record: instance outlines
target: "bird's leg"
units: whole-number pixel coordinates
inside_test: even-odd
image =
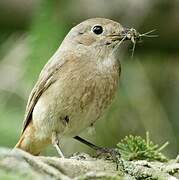
[[[119,155],[117,156],[121,155],[120,154],[117,149],[113,148],[106,148],[97,146],[78,136],[76,136],[73,138],[81,142],[82,143],[83,143],[95,150],[96,150],[97,154],[101,155],[99,154],[103,153],[102,154],[106,153],[104,154],[109,154],[113,156]]]
[[[55,131],[53,132],[52,133],[52,144],[56,149],[58,153],[61,158],[64,158],[64,156],[59,146],[59,141],[57,133]]]
[[[102,154],[104,155],[105,153],[105,156],[108,160],[109,158],[111,159],[117,163],[117,170],[118,168],[118,164],[120,156],[120,154],[118,150],[114,148],[107,148],[99,147],[93,144],[78,136],[76,136],[73,138],[81,142],[82,143],[86,144],[88,146],[96,151],[98,157]]]
[[[81,142],[82,143],[83,143],[88,146],[97,151],[98,150],[102,147],[99,147],[93,144],[78,136],[76,136],[73,138]]]

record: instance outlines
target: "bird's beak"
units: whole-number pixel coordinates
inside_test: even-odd
[[[109,37],[111,41],[115,42],[119,42],[121,44],[123,41],[128,40],[132,41],[133,44],[140,40],[142,36],[140,36],[142,35],[133,28],[123,28],[122,31],[119,32],[119,33],[108,35],[108,37]]]
[[[131,40],[133,43],[141,39],[139,38],[141,37],[139,32],[138,32],[133,28],[123,28],[123,29],[120,33],[116,34],[112,34],[108,36],[113,40],[111,41],[118,41],[122,40],[123,41],[127,40]]]

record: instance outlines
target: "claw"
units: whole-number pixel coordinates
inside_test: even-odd
[[[121,155],[118,150],[119,149],[113,148],[99,148],[98,150],[97,148],[96,154],[97,152],[97,157],[103,157],[108,160],[113,160],[116,164],[116,170],[118,170],[119,162]]]

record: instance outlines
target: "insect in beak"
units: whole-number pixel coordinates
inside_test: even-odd
[[[133,28],[124,28],[124,32],[123,30],[121,35],[126,38],[124,39],[127,40],[131,40],[131,41],[133,44],[132,53],[131,57],[133,58],[134,53],[135,49],[136,43],[142,39],[142,37],[146,37],[150,38],[154,37],[158,37],[158,35],[154,35],[150,33],[152,33],[157,30],[155,29],[151,30],[145,33],[141,34],[138,32]]]

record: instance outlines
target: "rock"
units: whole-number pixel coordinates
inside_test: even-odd
[[[176,180],[179,173],[179,163],[175,161],[172,161],[168,163],[153,162],[141,161],[126,161],[122,159],[119,160],[119,170],[116,170],[116,163],[106,160],[93,158],[87,154],[81,153],[73,156],[69,158],[49,157],[39,156],[34,156],[28,153],[18,149],[11,150],[6,148],[0,148],[0,179],[8,179],[19,180],[23,179],[30,180],[32,179],[37,180],[60,179],[65,180],[69,180],[73,179],[77,180],[86,179],[112,179],[116,180],[123,179],[127,179],[131,180],[136,179],[146,179],[144,178],[153,179],[160,179],[164,180],[170,179]]]

